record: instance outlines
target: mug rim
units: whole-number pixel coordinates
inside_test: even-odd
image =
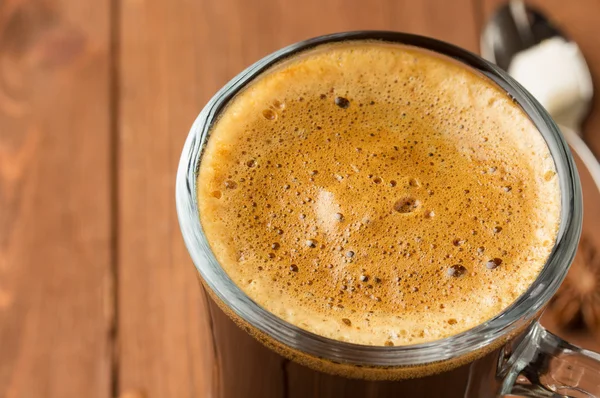
[[[253,64],[230,81],[212,97],[196,119],[188,135],[179,164],[176,182],[176,204],[179,221],[185,243],[195,265],[205,284],[235,315],[283,345],[306,354],[332,361],[365,366],[412,366],[453,359],[475,352],[500,339],[522,329],[534,320],[557,290],[565,276],[574,257],[581,232],[582,218],[582,195],[578,174],[568,146],[558,128],[546,111],[524,88],[501,69],[469,51],[442,41],[418,35],[388,31],[352,31],[321,36],[296,43],[274,52]],[[227,275],[212,252],[202,228],[197,203],[197,178],[202,152],[213,123],[232,98],[257,76],[284,59],[323,44],[357,40],[374,40],[421,48],[449,57],[485,75],[508,93],[530,118],[544,138],[554,161],[559,181],[561,196],[561,222],[554,247],[541,272],[526,292],[494,318],[458,334],[430,342],[399,346],[372,346],[339,341],[312,333],[287,322],[264,309],[243,292]]]

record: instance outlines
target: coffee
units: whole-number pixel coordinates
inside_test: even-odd
[[[465,331],[499,314],[533,283],[553,248],[560,219],[560,195],[555,167],[545,142],[531,121],[506,93],[485,77],[445,57],[410,47],[379,42],[358,41],[320,46],[288,59],[259,76],[232,100],[212,128],[199,170],[198,203],[202,226],[216,258],[233,281],[254,301],[289,323],[325,337],[366,345],[403,345],[432,341]]]

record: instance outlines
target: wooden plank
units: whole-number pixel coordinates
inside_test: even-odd
[[[208,62],[212,56],[222,60],[236,54],[228,48],[219,46],[219,26],[210,18],[221,2],[169,1],[132,1],[120,2],[119,59],[120,102],[119,107],[119,192],[118,287],[119,309],[118,315],[119,361],[119,391],[125,396],[150,398],[175,397],[211,397],[212,353],[208,313],[188,254],[183,245],[175,212],[174,195],[175,172],[184,138],[201,106],[220,83],[229,77],[227,70],[221,70]]]
[[[442,38],[475,51],[477,43],[474,14],[470,0],[449,3],[441,0],[423,2],[384,0],[374,2],[331,0],[310,0],[299,2],[256,0],[188,1],[130,0],[121,3],[120,48],[119,197],[119,293],[120,391],[141,394],[149,398],[169,397],[218,396],[300,397],[322,387],[324,379],[330,386],[323,396],[331,396],[342,391],[375,394],[390,390],[382,384],[363,386],[340,379],[333,381],[324,375],[315,375],[263,349],[231,323],[219,310],[212,306],[212,319],[208,316],[207,301],[200,293],[193,268],[181,239],[174,209],[174,176],[183,142],[196,115],[215,91],[241,70],[264,55],[293,42],[317,35],[345,30],[368,29],[403,30]],[[249,367],[240,351],[259,358],[260,366]],[[450,21],[461,20],[460,28]],[[235,345],[222,342],[235,340]]]
[[[542,12],[573,40],[579,45],[588,63],[597,92],[600,81],[600,48],[597,43],[598,31],[600,24],[600,2],[593,0],[581,0],[572,3],[559,0],[531,0],[526,3]],[[584,164],[578,164],[582,181],[584,197],[584,217],[583,236],[589,241],[594,242],[596,250],[600,250],[600,241],[597,236],[597,232],[600,221],[600,214],[598,210],[598,191],[588,173],[581,171]],[[554,332],[574,343],[592,350],[600,351],[600,335],[585,329],[575,330],[564,330],[557,327],[552,320],[551,314],[544,317],[544,324]],[[583,135],[585,140],[598,157],[600,153],[600,95],[595,95],[593,101],[590,114],[583,127]],[[482,23],[489,18],[497,7],[505,2],[501,0],[482,0]]]
[[[111,385],[111,329],[112,325],[111,260],[110,108],[109,97],[110,27],[109,0],[81,2],[77,0],[43,1],[8,0],[0,3],[0,397],[84,397],[109,398]]]

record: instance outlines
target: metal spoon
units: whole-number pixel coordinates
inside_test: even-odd
[[[593,88],[590,71],[578,46],[556,27],[540,12],[526,5],[520,0],[513,0],[500,7],[484,27],[481,38],[481,56],[506,70],[540,101],[560,127],[568,143],[589,170],[596,184],[600,187],[600,165],[593,154],[580,136],[582,123],[589,113],[593,92]]]

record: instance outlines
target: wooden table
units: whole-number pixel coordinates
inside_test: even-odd
[[[205,397],[219,375],[210,345],[206,298],[202,295],[180,235],[174,204],[175,171],[184,140],[195,116],[215,91],[250,63],[287,44],[324,33],[362,29],[398,30],[433,36],[477,52],[481,27],[497,0],[388,0],[370,1],[336,0],[271,1],[263,0],[0,0],[0,398]],[[592,0],[573,1],[535,1],[579,43],[592,68],[595,82],[600,82],[600,1]],[[595,153],[600,155],[600,97],[596,97],[594,111],[584,131]],[[288,388],[290,398],[295,388]]]

